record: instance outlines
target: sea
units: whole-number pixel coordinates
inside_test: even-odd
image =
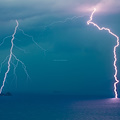
[[[89,98],[85,97],[85,98],[80,96],[66,95],[13,95],[11,96],[0,96],[0,120],[120,120],[120,99],[110,98]]]

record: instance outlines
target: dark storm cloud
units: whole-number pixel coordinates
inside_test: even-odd
[[[0,0],[0,33],[1,41],[5,36],[13,34],[14,28],[16,24],[14,20],[18,19],[19,23],[19,27],[24,30],[26,34],[33,36],[34,40],[40,45],[47,50],[45,57],[44,52],[36,47],[30,38],[22,34],[22,32],[18,30],[16,34],[14,44],[18,47],[22,48],[31,53],[25,54],[21,51],[14,48],[14,54],[24,62],[27,67],[28,72],[30,76],[33,81],[29,90],[30,92],[37,91],[45,91],[49,92],[54,91],[73,91],[73,93],[83,93],[81,94],[96,92],[100,92],[104,94],[103,92],[110,93],[113,86],[112,82],[114,81],[113,75],[114,71],[113,64],[113,48],[116,43],[115,38],[110,36],[107,32],[98,30],[93,26],[87,26],[87,21],[89,18],[89,16],[85,16],[83,15],[90,15],[95,6],[98,10],[94,17],[94,21],[101,26],[108,26],[114,33],[119,32],[119,21],[120,17],[119,14],[111,14],[111,11],[118,13],[120,4],[119,0],[55,0],[3,0],[5,1]],[[1,54],[1,62],[9,53],[9,49],[11,44],[9,39],[7,39],[0,52]],[[26,77],[23,77],[24,72],[23,71],[18,74],[18,82],[19,88],[16,89],[19,91],[26,91],[26,87],[22,88],[25,83]],[[64,23],[55,21],[63,21],[67,18],[70,18],[74,16],[81,16],[82,15],[83,17],[71,20],[66,20],[68,21]],[[98,12],[106,12],[101,16]],[[17,70],[17,72],[21,71],[20,66]],[[48,25],[52,23],[56,24]],[[113,78],[110,81],[109,78]],[[6,91],[8,88],[6,85]],[[45,30],[43,29],[47,26]],[[9,77],[9,82],[11,82]],[[11,89],[15,87],[10,87]],[[98,91],[96,90],[98,87]]]

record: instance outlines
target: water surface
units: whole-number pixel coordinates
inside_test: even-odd
[[[57,96],[59,95],[49,96],[38,95],[28,96],[22,95],[18,96],[14,95],[16,96],[0,96],[0,120],[120,120],[120,99],[113,99],[115,98],[107,99],[92,99],[84,98],[86,99],[81,99],[81,97],[75,96]]]

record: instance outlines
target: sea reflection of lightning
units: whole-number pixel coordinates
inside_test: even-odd
[[[8,74],[10,70],[11,64],[14,66],[14,74],[16,78],[16,74],[15,71],[18,65],[18,62],[21,63],[24,70],[27,76],[27,78],[30,78],[27,71],[25,64],[20,60],[13,54],[14,42],[15,37],[17,29],[18,29],[19,24],[17,20],[16,21],[17,25],[16,26],[13,34],[12,37],[11,42],[10,55],[5,58],[5,59],[1,64],[0,71],[1,73],[2,66],[7,60],[8,58],[8,65],[6,73],[5,71],[4,79],[2,83],[2,85],[0,89],[0,94],[1,94],[5,84],[7,77]],[[12,64],[12,56],[17,62],[16,66],[13,62]],[[3,41],[0,45],[2,45],[4,43],[4,40],[12,36],[7,36],[9,37],[5,37],[3,40]]]
[[[96,12],[96,8],[94,8],[94,10],[91,15],[90,18],[91,19],[87,21],[88,26],[90,24],[91,24],[98,28],[100,30],[105,30],[109,32],[109,33],[115,37],[116,37],[117,41],[117,43],[114,47],[114,52],[113,50],[114,54],[114,66],[115,72],[114,76],[115,80],[114,87],[115,98],[118,98],[117,85],[119,82],[119,80],[117,78],[117,71],[118,73],[116,64],[117,60],[116,49],[119,45],[119,37],[115,34],[112,32],[111,31],[109,28],[102,27],[100,28],[96,23],[92,22],[94,13]]]

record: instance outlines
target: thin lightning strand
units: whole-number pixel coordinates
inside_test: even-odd
[[[16,82],[16,89],[17,87],[17,80],[16,69],[18,65],[18,60],[16,64],[15,64],[11,61],[12,66],[13,64],[14,70],[13,71],[14,77],[11,83],[12,83],[14,79]]]
[[[12,54],[14,58],[15,58],[17,62],[21,63],[24,70],[27,76],[27,79],[30,79],[30,77],[27,71],[25,64],[20,60],[13,54]],[[17,63],[17,65],[18,65],[18,64]]]
[[[43,48],[36,42],[35,41],[33,37],[34,36],[31,36],[27,34],[21,29],[18,27],[18,30],[22,32],[23,34],[24,35],[32,39],[33,43],[37,46],[42,50],[44,51],[44,55],[46,51],[47,50]]]
[[[27,51],[19,47],[14,44],[14,47],[21,51],[25,53],[25,54],[29,52],[25,52]]]
[[[91,24],[98,28],[100,30],[105,30],[109,32],[109,33],[115,37],[116,37],[117,41],[117,43],[114,47],[114,52],[113,50],[114,54],[114,66],[115,72],[114,76],[115,80],[114,87],[115,98],[118,98],[117,87],[118,82],[119,84],[119,80],[117,78],[117,73],[118,73],[116,64],[117,60],[116,49],[119,45],[119,37],[115,34],[112,32],[111,31],[109,28],[105,28],[105,27],[100,28],[96,23],[92,22],[94,13],[96,12],[96,8],[94,8],[94,10],[91,15],[90,18],[91,19],[87,21],[88,26],[90,24]]]
[[[72,20],[84,17],[85,16],[74,16],[70,18],[66,18],[66,19],[62,21],[63,20],[59,21],[53,22],[46,26],[44,26],[44,30],[45,29],[48,27],[58,23],[65,23],[69,20],[71,20],[72,22]]]
[[[11,42],[12,46],[11,44],[10,54],[8,62],[8,68],[5,74],[4,78],[3,83],[0,89],[0,95],[2,91],[6,80],[8,74],[10,69],[10,64],[12,56],[13,52],[12,54],[13,50],[13,43],[17,29],[19,24],[17,20],[16,21],[17,25],[16,26],[14,32],[12,36]]]
[[[3,65],[7,60],[9,56],[7,56],[1,64],[0,68],[0,72],[1,74],[1,70]]]
[[[11,60],[11,64],[12,64],[14,68],[14,73],[13,71],[14,77],[13,81],[15,78],[17,81],[16,69],[18,65],[18,60],[16,64],[14,64]]]
[[[13,36],[7,36],[7,37],[6,36],[0,44],[0,46],[2,46],[7,38],[9,38]]]

